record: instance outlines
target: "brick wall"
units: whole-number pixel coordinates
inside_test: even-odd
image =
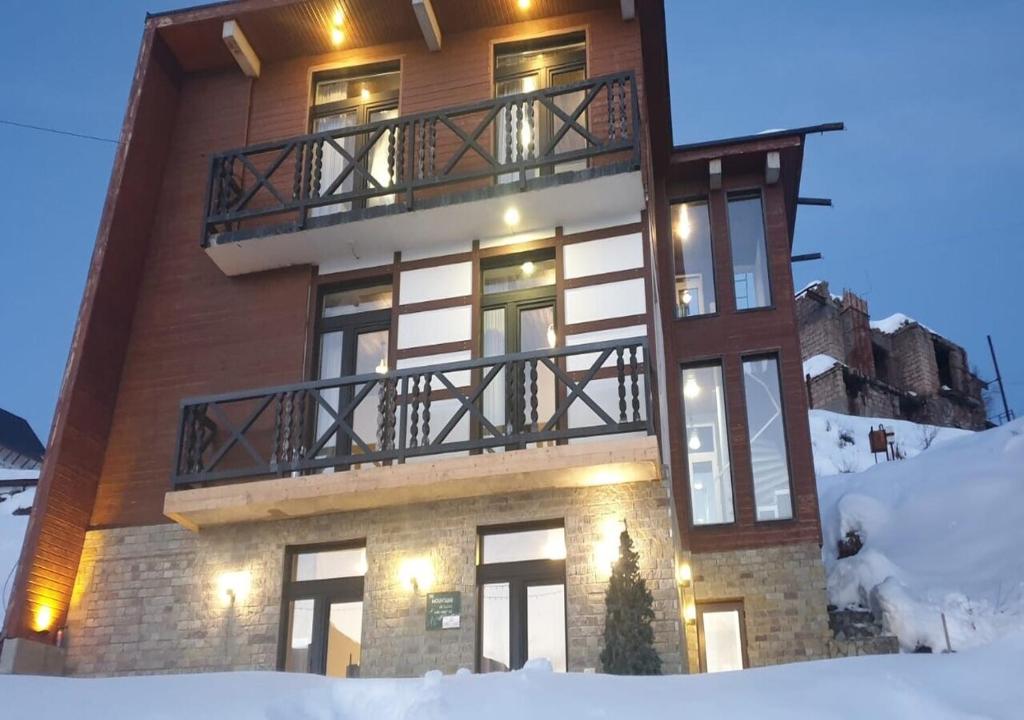
[[[844,381],[844,372],[842,367],[836,366],[828,371],[811,379],[809,391],[810,407],[814,409],[823,409],[846,414],[850,411],[848,397]]]
[[[898,371],[895,377],[899,380],[894,384],[922,395],[931,395],[939,390],[938,371],[932,340],[928,331],[917,325],[910,325],[893,335],[893,355]]]
[[[568,659],[570,671],[598,668],[607,581],[593,568],[595,545],[602,540],[607,518],[625,518],[640,555],[642,572],[655,598],[655,637],[666,673],[678,673],[683,667],[681,626],[668,496],[659,483],[638,483],[594,488],[519,494],[209,529],[195,535],[173,524],[89,532],[69,617],[67,640],[67,672],[73,675],[139,674],[233,670],[273,670],[276,665],[285,546],[366,538],[368,562],[364,600],[362,674],[367,677],[419,675],[436,667],[449,674],[461,667],[474,668],[477,629],[475,569],[477,526],[564,517],[566,537]],[[398,583],[398,565],[406,557],[430,555],[437,576],[432,590],[462,592],[462,624],[458,630],[425,631],[424,599]],[[217,597],[216,580],[220,572],[249,569],[252,589],[233,609]]]
[[[693,554],[690,560],[693,573],[693,588],[683,592],[687,602],[743,601],[748,660],[751,667],[830,657],[829,642],[833,633],[829,630],[824,572],[818,544],[804,543],[757,549]],[[697,671],[699,660],[697,631],[695,625],[688,625],[686,634],[691,673]]]

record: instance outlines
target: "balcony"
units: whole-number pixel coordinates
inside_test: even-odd
[[[188,527],[306,515],[510,492],[652,480],[661,476],[653,425],[646,338],[634,338],[371,374],[188,399],[182,402],[172,490],[165,499],[165,515]]]
[[[386,238],[388,252],[428,248],[432,244],[508,234],[501,217],[513,194],[522,217],[543,227],[585,222],[600,214],[639,213],[644,201],[640,172],[639,112],[635,77],[630,71],[524,94],[505,96],[467,105],[260,144],[216,154],[211,159],[202,245],[226,275],[235,275],[297,264],[320,264],[351,255],[359,244],[376,247]]]

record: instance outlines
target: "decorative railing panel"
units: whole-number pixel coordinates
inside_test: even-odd
[[[182,402],[173,482],[177,486],[265,476],[277,476],[406,462],[422,456],[510,451],[534,445],[566,442],[572,439],[624,433],[653,433],[646,338],[631,339],[476,359],[467,361],[188,399]]]
[[[524,188],[542,176],[583,170],[592,171],[618,161],[632,167],[639,166],[639,114],[635,78],[630,71],[523,94],[495,98],[470,105],[417,114],[225,151],[212,156],[205,216],[204,244],[212,234],[266,228],[300,229],[321,216],[339,213],[387,212],[379,207],[396,204],[410,210],[418,201],[513,182]]]

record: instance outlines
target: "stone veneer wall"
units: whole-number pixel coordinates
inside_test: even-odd
[[[607,579],[594,568],[595,547],[603,540],[608,518],[625,518],[640,555],[643,573],[654,595],[656,645],[668,674],[683,670],[682,635],[668,495],[660,483],[652,482],[469,499],[206,529],[194,534],[174,524],[93,531],[88,534],[68,620],[66,673],[72,675],[97,675],[271,669],[276,668],[285,546],[366,538],[368,563],[364,596],[362,676],[415,676],[436,668],[450,674],[461,667],[474,668],[476,647],[476,547],[478,526],[564,517],[566,532],[566,589],[569,670],[598,669]],[[433,591],[462,591],[462,628],[426,632],[424,598],[399,584],[398,569],[404,558],[430,556],[436,575]],[[232,607],[220,597],[215,584],[220,572],[250,570],[251,590]]]
[[[685,602],[743,601],[748,659],[751,667],[830,657],[832,633],[829,629],[824,569],[818,544],[791,544],[735,551],[693,554],[690,558],[693,577],[692,587],[684,590]],[[686,634],[691,673],[699,669],[699,655],[696,625],[688,625]]]

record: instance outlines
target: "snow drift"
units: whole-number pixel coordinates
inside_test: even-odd
[[[984,644],[1010,631],[1024,628],[1024,495],[1024,420],[979,433],[940,429],[926,449],[908,442],[905,450],[912,459],[871,465],[861,473],[839,473],[844,467],[858,470],[872,462],[864,432],[854,431],[856,445],[840,447],[833,429],[872,420],[814,412],[812,419],[829,597],[833,605],[870,607],[906,651],[925,646],[937,651],[947,648],[942,616],[946,619],[950,645],[955,651]],[[864,543],[862,549],[852,557],[838,559],[837,542],[854,531]],[[931,435],[904,426],[904,434],[909,438]]]

